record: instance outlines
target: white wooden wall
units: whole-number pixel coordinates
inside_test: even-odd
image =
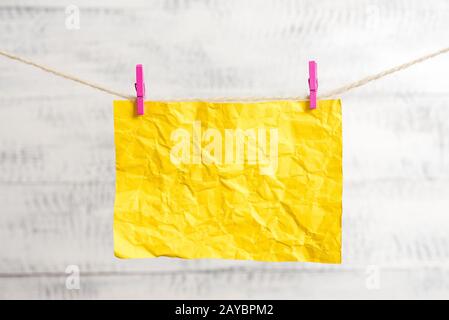
[[[115,175],[112,106],[113,97],[0,57],[0,298],[160,298],[449,298],[449,54],[437,58],[343,95],[344,165],[343,264],[334,266],[302,263],[267,263],[240,261],[168,259],[120,260],[113,256],[112,227]],[[281,0],[189,1],[62,1],[0,0],[0,48],[132,95],[135,63],[144,63],[148,95],[151,99],[302,95],[307,93],[307,61],[311,58],[318,60],[319,90],[323,92],[370,74],[449,45],[449,0],[331,1],[285,1]],[[65,27],[65,7],[72,2],[80,8],[80,30],[70,30]],[[78,265],[81,272],[81,290],[68,290],[65,285],[67,265]]]

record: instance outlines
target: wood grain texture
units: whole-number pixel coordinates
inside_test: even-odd
[[[222,260],[189,260],[164,258],[126,261],[113,257],[112,221],[115,186],[115,163],[112,114],[112,97],[8,60],[0,58],[0,298],[291,298],[449,298],[449,93],[449,56],[442,56],[354,91],[343,97],[344,196],[343,211],[343,264],[339,266],[297,263],[268,263]],[[320,90],[326,91],[446,46],[449,33],[449,1],[434,0],[431,7],[424,1],[281,1],[277,0],[249,1],[118,1],[69,1],[80,8],[80,30],[68,30],[65,26],[65,7],[70,2],[44,0],[39,2],[3,0],[0,4],[0,48],[123,92],[133,94],[134,66],[138,61],[145,65],[148,94],[151,99],[303,95],[307,93],[307,61],[313,57],[318,61]],[[65,267],[74,264],[81,269],[81,290],[67,290],[65,286]],[[371,291],[366,284],[371,264],[379,268],[380,288]]]

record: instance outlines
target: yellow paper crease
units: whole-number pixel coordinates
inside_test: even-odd
[[[187,258],[214,258],[271,261],[302,261],[332,263],[341,263],[342,158],[341,100],[319,100],[317,109],[309,110],[307,101],[284,101],[249,103],[169,102],[145,102],[145,116],[136,116],[134,101],[114,101],[114,117],[116,156],[116,195],[114,213],[114,254],[121,258],[139,258],[163,256]]]

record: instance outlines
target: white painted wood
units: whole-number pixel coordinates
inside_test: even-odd
[[[379,299],[419,298],[426,299],[434,299],[447,298],[448,278],[448,268],[439,268],[407,269],[395,270],[381,269],[379,274],[381,278],[379,289],[368,289],[365,271],[359,270],[334,272],[320,271],[292,271],[260,270],[252,268],[242,270],[229,268],[217,271],[141,273],[92,275],[81,276],[80,290],[66,290],[64,277],[48,276],[20,277],[10,277],[2,280],[2,291],[8,292],[2,296],[13,299],[20,298],[73,299],[121,299],[125,298],[144,299],[289,299],[332,299],[336,298]]]
[[[241,261],[168,259],[118,260],[112,254],[112,213],[115,183],[112,108],[113,97],[0,57],[0,298],[404,298],[449,298],[449,231],[449,89],[449,56],[442,56],[343,95],[344,169],[343,264],[339,266],[295,263],[264,263]],[[307,94],[307,60],[317,58],[321,92],[447,46],[449,25],[449,1],[435,0],[431,5],[422,1],[186,1],[87,1],[4,1],[0,3],[0,48],[126,93],[133,94],[134,66],[138,61],[145,65],[148,94],[152,99],[257,96],[294,96]],[[71,264],[79,265],[81,272],[81,291],[66,290],[64,269]],[[78,5],[81,11],[79,30],[66,30],[64,6],[70,3]],[[379,267],[380,289],[369,290],[370,264]]]

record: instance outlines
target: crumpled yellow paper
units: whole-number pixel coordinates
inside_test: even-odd
[[[342,121],[340,100],[324,100],[318,102],[317,110],[309,110],[308,101],[286,101],[242,103],[180,102],[145,102],[145,116],[135,116],[135,101],[114,101],[114,118],[116,154],[116,195],[114,213],[114,251],[118,258],[139,258],[163,256],[187,258],[214,258],[271,261],[303,261],[329,263],[341,263],[342,163]]]

